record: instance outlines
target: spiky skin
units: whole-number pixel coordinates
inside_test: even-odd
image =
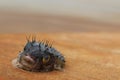
[[[19,63],[18,67],[24,69],[24,70],[33,71],[41,72],[42,71],[44,72],[56,70],[62,70],[64,68],[65,64],[65,59],[63,55],[58,51],[54,48],[52,46],[52,44],[51,44],[47,41],[42,42],[44,41],[37,42],[36,40],[32,40],[31,42],[29,39],[25,46],[23,50],[23,51],[20,52],[18,56],[17,61]]]

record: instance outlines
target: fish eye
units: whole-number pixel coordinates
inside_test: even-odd
[[[50,56],[49,55],[47,56],[43,56],[42,62],[45,64],[46,63],[50,60]]]

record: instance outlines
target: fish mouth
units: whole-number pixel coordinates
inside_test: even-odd
[[[34,59],[30,56],[28,55],[26,56],[24,56],[24,60],[29,63],[35,63]]]
[[[37,67],[36,66],[38,65],[38,61],[37,63],[32,56],[28,55],[21,55],[19,56],[13,60],[12,61],[12,65],[16,68],[17,68],[29,71],[35,71],[35,72],[39,71]],[[40,66],[39,67],[40,69]]]
[[[21,69],[30,71],[34,69],[35,68],[35,64],[36,64],[34,59],[29,55],[22,55],[20,56],[19,56],[15,59],[12,61],[13,66],[17,68],[20,68]]]
[[[20,64],[24,66],[23,67],[29,68],[32,69],[35,63],[34,59],[32,58],[30,57],[32,56],[26,55],[25,56],[21,56],[21,59]]]

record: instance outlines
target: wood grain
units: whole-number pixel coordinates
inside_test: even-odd
[[[44,73],[40,73],[30,72],[15,68],[11,63],[13,59],[17,57],[19,51],[23,49],[23,47],[26,42],[25,35],[27,34],[0,34],[0,55],[1,53],[0,60],[0,79],[7,80],[120,80],[120,76],[119,78],[120,72],[120,33],[54,33],[44,34],[40,33],[38,34],[34,34],[37,35],[37,40],[42,39],[48,39],[52,41],[54,41],[54,47],[56,48],[65,56],[66,60],[66,66],[64,70],[65,71],[56,71]]]

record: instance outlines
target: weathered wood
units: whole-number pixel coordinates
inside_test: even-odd
[[[23,46],[24,45],[26,41],[25,38],[25,34],[0,34],[0,79],[7,80],[120,80],[120,76],[119,78],[120,72],[120,33],[58,33],[54,34],[50,33],[52,34],[37,34],[37,39],[47,39],[53,41],[54,41],[54,47],[58,49],[64,56],[65,54],[66,62],[66,66],[64,70],[65,71],[56,71],[45,73],[40,73],[30,72],[15,68],[11,63],[13,59],[17,57],[19,51],[22,50]]]

